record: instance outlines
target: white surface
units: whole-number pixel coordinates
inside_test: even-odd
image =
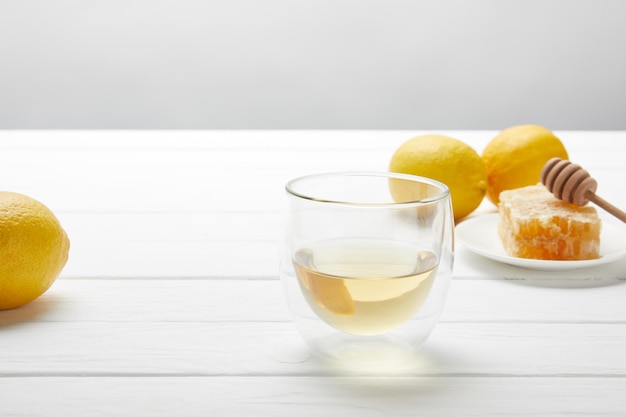
[[[326,0],[304,1],[280,0],[118,0],[1,0],[0,9],[0,129],[15,128],[123,128],[364,129],[501,129],[511,125],[532,122],[554,129],[625,129],[626,74],[626,3],[621,0],[507,0],[393,0]]]
[[[453,282],[441,321],[424,347],[420,368],[373,374],[340,372],[311,357],[289,320],[277,274],[283,184],[288,179],[313,172],[350,169],[384,170],[398,144],[419,132],[399,131],[8,131],[0,132],[0,189],[23,192],[39,199],[56,212],[72,241],[69,264],[47,294],[20,309],[0,313],[0,416],[170,416],[241,415],[442,416],[512,416],[625,415],[626,367],[626,260],[570,271],[536,271],[495,262],[458,246]],[[573,158],[599,180],[598,193],[619,207],[626,207],[624,192],[626,132],[559,132]],[[466,141],[479,151],[495,132],[447,132]],[[479,213],[494,212],[485,201]]]
[[[626,257],[626,227],[611,222],[603,221],[600,239],[600,258],[591,260],[569,261],[558,261],[527,259],[509,256],[506,252],[497,233],[498,214],[485,214],[470,218],[460,223],[456,228],[456,236],[459,242],[471,251],[491,259],[512,265],[532,269],[555,271],[575,269],[603,265]]]

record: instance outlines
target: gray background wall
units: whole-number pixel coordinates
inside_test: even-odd
[[[626,1],[620,0],[379,0],[0,0],[0,128],[143,128],[166,129],[174,128],[463,129],[496,129],[519,123],[538,123],[554,129],[626,129]]]

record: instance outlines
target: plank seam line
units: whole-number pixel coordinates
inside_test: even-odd
[[[27,373],[6,373],[0,374],[0,379],[39,378],[210,378],[266,377],[285,378],[310,377],[345,378],[359,377],[374,378],[459,378],[494,379],[500,378],[513,379],[522,379],[526,378],[539,379],[626,379],[626,373],[607,374],[595,373],[586,374],[582,373],[527,374],[503,373],[488,373],[484,374],[474,373],[443,373],[437,374],[433,373],[411,374],[369,374],[356,372],[352,374],[340,375],[325,372],[317,373],[301,373],[278,375],[274,373],[202,373],[198,372],[190,373],[163,373],[121,372],[61,372]]]
[[[160,277],[148,276],[125,276],[103,275],[84,276],[70,275],[66,275],[59,277],[59,280],[76,281],[106,281],[106,280],[123,282],[124,281],[201,281],[226,281],[230,280],[237,281],[279,281],[279,277],[271,275],[260,275],[256,276],[248,275],[218,276],[164,276]]]
[[[81,275],[63,275],[58,279],[69,280],[117,280],[121,281],[126,280],[170,280],[174,281],[185,280],[270,280],[280,281],[279,275],[234,275],[230,276],[224,275],[201,275],[195,276],[189,275],[173,276],[169,275],[165,276],[140,276],[118,275],[91,275],[87,276]],[[547,283],[551,282],[570,283],[579,283],[615,281],[626,281],[626,277],[579,278],[570,278],[566,279],[552,278],[540,279],[542,278],[515,278],[467,277],[453,277],[452,281],[456,282],[463,281],[501,281],[505,282],[510,281],[533,281],[539,283],[543,282]]]
[[[29,320],[30,323],[72,323],[125,324],[196,324],[230,324],[237,323],[242,324],[247,323],[251,324],[258,323],[274,324],[283,323],[292,323],[289,319],[276,319],[256,320],[252,319],[208,320],[152,320],[148,321],[144,320],[83,320]],[[554,320],[550,321],[530,320],[439,320],[438,325],[446,324],[471,325],[483,326],[486,325],[501,325],[505,324],[518,325],[562,325],[567,326],[590,325],[600,325],[621,326],[626,325],[626,320],[618,320],[610,321],[606,320],[588,321],[564,321]],[[0,329],[4,326],[0,319]],[[9,326],[12,324],[7,320],[8,324],[4,325]]]

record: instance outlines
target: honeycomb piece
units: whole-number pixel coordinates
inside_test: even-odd
[[[599,258],[601,220],[593,206],[577,206],[557,199],[542,184],[504,191],[500,195],[498,233],[505,249],[509,255],[522,258],[546,260],[585,260]]]

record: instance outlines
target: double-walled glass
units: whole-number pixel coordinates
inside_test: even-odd
[[[282,282],[293,321],[307,344],[317,353],[340,360],[384,361],[411,358],[433,330],[442,310],[451,278],[454,254],[453,241],[453,216],[448,188],[442,183],[422,177],[384,172],[344,172],[312,175],[291,180],[286,186],[287,197],[284,249],[280,268]]]

